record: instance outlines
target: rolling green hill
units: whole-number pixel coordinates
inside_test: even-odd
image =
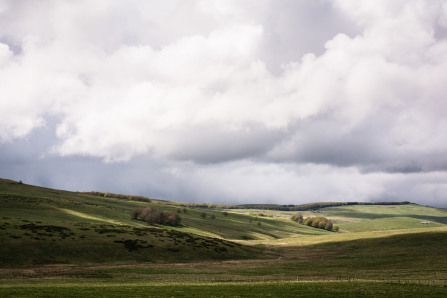
[[[246,209],[209,209],[179,206],[163,201],[151,200],[147,202],[37,187],[9,180],[0,179],[0,238],[3,244],[0,249],[0,266],[8,266],[59,263],[98,263],[167,262],[251,258],[259,258],[265,245],[283,243],[298,245],[344,240],[350,240],[385,235],[385,231],[394,230],[398,233],[406,233],[423,228],[440,228],[447,224],[447,214],[444,210],[411,204],[397,205],[344,205],[324,208],[317,214],[311,211],[292,212],[286,211]],[[159,226],[151,226],[144,222],[131,219],[130,213],[133,209],[150,206],[169,211],[175,211],[181,214],[183,224],[179,227]],[[325,215],[341,228],[339,234],[294,223],[290,218],[293,214],[301,214],[305,217],[319,215]],[[430,225],[423,225],[420,221],[429,221]],[[201,213],[206,213],[206,218],[201,217]]]
[[[321,289],[335,297],[358,296],[444,296],[447,279],[447,210],[411,204],[386,205],[338,204],[311,211],[294,211],[254,209],[226,209],[222,206],[191,205],[157,200],[131,200],[129,196],[112,197],[38,187],[0,178],[0,296],[83,296],[87,295],[110,296],[132,295],[175,296],[193,288],[207,296],[250,296],[258,289],[258,296],[301,294],[306,290],[310,297],[317,295]],[[178,212],[182,218],[181,227],[151,226],[144,222],[131,219],[131,210],[148,206]],[[301,213],[304,217],[325,216],[341,228],[339,232],[331,232],[294,223],[290,217]]]
[[[24,266],[54,263],[118,263],[190,261],[199,260],[236,259],[256,256],[261,249],[250,246],[246,246],[220,238],[204,236],[209,234],[207,226],[197,234],[190,233],[203,222],[207,219],[201,219],[198,210],[189,210],[183,216],[186,223],[191,222],[192,226],[173,229],[166,227],[150,226],[146,223],[130,219],[130,211],[136,207],[158,204],[100,197],[27,185],[8,180],[0,180],[0,242],[0,266]],[[230,221],[236,222],[241,219],[236,217]],[[173,209],[168,206],[158,206],[165,209]]]

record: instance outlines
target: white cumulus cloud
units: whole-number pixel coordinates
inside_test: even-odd
[[[41,1],[3,1],[0,7],[0,144],[14,143],[27,138],[40,129],[51,127],[54,135],[48,142],[45,154],[53,154],[66,158],[77,156],[98,158],[107,163],[131,163],[135,159],[143,157],[158,159],[169,165],[178,163],[177,173],[191,171],[191,177],[172,176],[192,196],[216,196],[216,192],[244,201],[252,197],[284,199],[288,192],[317,201],[333,192],[333,199],[362,200],[410,195],[401,189],[415,177],[421,182],[415,193],[428,193],[435,197],[447,169],[447,122],[444,115],[447,108],[447,2],[443,0],[379,1],[192,1],[73,1]],[[297,169],[309,175],[297,186]],[[224,190],[227,184],[239,185],[238,191]],[[436,180],[435,186],[428,186],[424,179]],[[357,183],[347,185],[346,178]]]

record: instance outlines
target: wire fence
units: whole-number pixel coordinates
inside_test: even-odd
[[[167,282],[239,282],[250,283],[273,282],[369,282],[406,285],[422,285],[445,288],[447,291],[447,279],[416,279],[394,278],[380,278],[376,279],[352,277],[348,276],[323,277],[281,276],[251,276],[233,275],[229,276],[225,275],[176,275],[162,274],[160,275],[153,275],[150,279],[154,281]]]

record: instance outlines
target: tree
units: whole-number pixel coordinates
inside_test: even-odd
[[[140,219],[141,217],[142,209],[140,208],[136,208],[132,210],[131,213],[131,218],[134,219]]]
[[[296,215],[295,215],[291,217],[292,220],[296,222],[301,223],[303,222],[303,216],[300,214]]]
[[[165,215],[164,224],[166,225],[175,226],[179,226],[181,221],[181,217],[178,213],[174,212],[171,212],[165,211]]]
[[[146,211],[143,220],[149,223],[150,224],[164,224],[165,222],[165,213],[162,211],[158,209],[150,207],[149,207],[145,209]]]
[[[325,229],[327,223],[322,221],[320,222],[319,223],[318,228],[323,229]]]
[[[333,227],[333,223],[331,221],[327,221],[329,222],[326,222],[324,229],[328,231],[332,231]]]
[[[158,224],[174,226],[179,226],[181,222],[181,216],[177,212],[173,211],[165,211],[152,207],[148,207],[144,208],[137,208],[131,211],[131,218],[139,220],[144,221],[152,225]]]
[[[308,226],[312,226],[313,219],[309,217],[304,221],[304,224]]]

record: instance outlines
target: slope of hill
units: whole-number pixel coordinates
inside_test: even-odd
[[[206,231],[201,235],[189,233],[187,228],[175,230],[158,227],[152,227],[145,223],[131,219],[130,212],[133,208],[149,205],[143,202],[127,201],[111,198],[103,198],[71,192],[37,187],[3,179],[0,182],[0,242],[0,266],[22,266],[53,263],[102,263],[163,262],[205,260],[251,258],[259,253],[260,249],[250,246],[246,246],[222,239],[203,236]],[[190,211],[186,217],[194,217],[197,211]]]
[[[444,297],[447,277],[447,210],[410,204],[396,205],[342,205],[322,208],[318,211],[294,211],[243,209],[203,208],[163,201],[139,201],[51,189],[22,184],[15,181],[0,179],[0,295],[25,297],[54,296],[147,296],[168,297],[180,295],[193,290],[207,296],[286,296],[307,294],[311,297],[321,295],[322,288],[327,296],[336,297],[380,296],[387,297]],[[130,214],[133,208],[153,206],[161,209],[180,212],[183,219],[181,227],[152,226],[140,221],[132,220]],[[300,213],[304,216],[325,216],[340,226],[340,233],[330,232],[297,224],[289,218]]]
[[[38,187],[0,178],[0,240],[3,244],[0,248],[0,266],[25,266],[54,263],[123,263],[146,262],[189,262],[194,261],[270,257],[264,245],[290,245],[297,246],[403,234],[445,227],[447,223],[447,212],[444,210],[411,204],[395,205],[344,205],[322,208],[317,215],[311,211],[292,212],[288,211],[245,209],[207,209],[190,207],[186,208],[168,202],[153,200],[149,202],[99,196],[86,193],[72,192]],[[131,219],[130,213],[134,208],[153,206],[164,210],[180,212],[183,221],[181,227],[150,226],[146,223]],[[298,224],[290,220],[291,216],[299,213],[305,217],[322,215],[330,219],[341,228],[339,234]],[[422,225],[420,221],[429,221],[430,225]]]

